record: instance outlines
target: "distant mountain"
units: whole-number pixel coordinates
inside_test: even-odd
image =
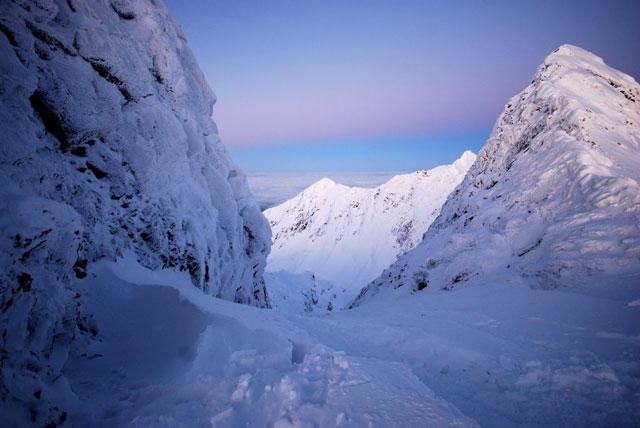
[[[268,269],[273,271],[282,270],[293,272],[312,272],[319,278],[329,281],[354,296],[369,281],[378,275],[401,254],[411,249],[420,242],[430,223],[436,218],[444,201],[449,194],[461,181],[477,156],[467,151],[453,164],[415,173],[395,176],[387,182],[375,188],[348,187],[325,178],[317,182],[290,200],[264,212],[272,227],[273,239],[272,251],[268,261]]]
[[[85,341],[100,340],[100,328],[85,306],[81,286],[91,280],[91,266],[97,259],[115,259],[130,251],[143,266],[153,269],[173,268],[188,272],[194,285],[205,292],[224,299],[259,306],[269,306],[262,275],[270,245],[270,230],[249,190],[245,178],[228,157],[210,115],[215,99],[186,43],[185,37],[161,2],[134,0],[12,1],[0,1],[0,121],[2,128],[2,148],[0,155],[0,323],[2,366],[0,377],[0,426],[56,426],[68,417],[60,397],[70,392],[62,370],[73,345],[81,355]],[[18,409],[20,415],[12,415],[8,409]]]
[[[348,172],[329,171],[325,172],[277,172],[247,175],[247,179],[250,189],[263,210],[279,205],[292,198],[314,183],[323,178],[328,178],[348,186],[363,187],[375,187],[387,181],[398,173],[384,172]]]
[[[414,293],[426,289],[453,289],[469,282],[504,281],[522,281],[533,287],[639,287],[640,281],[640,85],[631,77],[606,65],[600,58],[580,48],[563,45],[546,58],[528,87],[510,100],[495,126],[491,136],[461,184],[447,200],[440,214],[417,247],[403,256],[363,290],[354,305],[360,304],[380,292],[396,289]]]

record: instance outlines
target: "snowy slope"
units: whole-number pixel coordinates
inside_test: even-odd
[[[333,349],[344,350],[349,354],[392,362],[400,361],[411,366],[414,374],[440,397],[455,405],[465,415],[488,427],[538,427],[565,426],[634,427],[640,419],[640,308],[632,305],[640,296],[640,289],[619,289],[617,295],[607,294],[611,284],[603,284],[599,292],[588,295],[565,288],[546,290],[531,288],[524,277],[463,287],[451,292],[407,294],[390,292],[386,299],[374,298],[357,308],[323,319],[309,318],[317,323],[307,327],[317,339]]]
[[[398,361],[362,357],[326,346],[313,337],[315,328],[304,326],[305,318],[312,320],[320,317],[283,316],[280,311],[268,311],[209,298],[190,286],[184,273],[164,271],[158,274],[144,269],[125,259],[115,263],[103,263],[92,266],[89,280],[82,285],[89,306],[104,327],[103,339],[84,350],[91,356],[87,359],[73,349],[65,371],[77,397],[65,403],[69,418],[75,426],[192,427],[238,427],[389,426],[406,427],[477,426],[473,420],[465,416],[453,405],[439,397],[415,376],[410,366]]]
[[[532,287],[554,288],[560,286],[580,287],[603,283],[616,287],[637,287],[640,283],[640,87],[630,76],[609,67],[598,57],[577,47],[564,45],[547,57],[528,87],[510,100],[495,126],[491,136],[464,180],[448,199],[420,245],[402,257],[362,291],[356,306],[381,290],[399,289],[412,292],[429,287],[435,289],[451,289],[469,282],[487,282],[490,277],[522,278]]]
[[[80,351],[90,354],[86,359],[74,348],[65,370],[77,399],[68,403],[69,419],[78,426],[201,427],[271,426],[410,427],[475,426],[565,426],[633,426],[640,417],[640,370],[640,290],[624,290],[617,296],[588,296],[561,289],[550,291],[530,288],[522,278],[508,284],[487,284],[483,287],[467,287],[448,293],[410,295],[396,292],[388,300],[376,299],[354,310],[337,312],[327,316],[302,316],[210,299],[191,286],[186,272],[151,272],[126,259],[94,265],[82,290],[99,323],[104,326],[103,339]]]
[[[396,176],[376,188],[347,187],[325,178],[317,182],[287,202],[264,211],[272,227],[273,239],[272,251],[268,260],[269,271],[284,270],[292,272],[309,271],[341,288],[345,288],[354,296],[369,281],[374,278],[399,255],[417,245],[430,224],[437,215],[447,196],[460,182],[475,159],[475,154],[466,152],[452,164],[414,173]]]
[[[182,33],[161,3],[146,1],[41,0],[0,2],[0,122],[2,126],[2,150],[0,154],[0,258],[1,282],[0,293],[3,364],[0,393],[4,401],[8,396],[30,406],[34,423],[41,425],[63,417],[54,397],[66,386],[59,376],[70,342],[98,335],[100,327],[83,307],[83,296],[77,290],[93,260],[104,257],[113,258],[127,249],[133,250],[141,263],[149,268],[177,267],[189,272],[193,284],[210,294],[230,300],[261,306],[268,305],[262,274],[270,244],[270,229],[248,190],[245,178],[229,160],[211,118],[214,97],[189,50]]]
[[[344,307],[353,300],[353,295],[344,288],[335,285],[327,281],[319,279],[311,272],[294,273],[286,271],[265,272],[265,281],[269,294],[270,303],[272,308],[281,312],[290,314],[294,313],[301,314],[326,314]]]

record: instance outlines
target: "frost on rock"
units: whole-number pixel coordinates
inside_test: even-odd
[[[2,275],[0,297],[2,369],[0,391],[4,407],[16,400],[27,404],[29,420],[39,425],[62,422],[67,417],[62,404],[51,399],[66,388],[60,373],[70,341],[88,340],[100,330],[83,311],[83,299],[74,286],[87,276],[87,266],[99,258],[116,258],[126,250],[133,250],[141,264],[152,269],[175,268],[188,272],[195,286],[219,298],[260,306],[269,306],[262,275],[270,244],[270,229],[250,194],[244,176],[233,166],[220,142],[211,114],[215,99],[186,44],[185,37],[160,3],[145,1],[3,1],[0,5],[0,86],[2,141],[0,178],[2,197],[0,229]]]
[[[428,280],[430,288],[451,289],[477,279],[497,275],[522,278],[533,287],[549,288],[607,283],[606,278],[614,278],[617,285],[637,286],[640,268],[640,85],[629,76],[607,66],[599,57],[574,46],[563,45],[545,59],[528,87],[508,102],[489,139],[463,181],[449,197],[420,245],[402,257],[379,277],[362,290],[356,305],[383,289],[392,289],[389,278],[396,278],[410,290],[417,291],[416,276]]]
[[[435,219],[448,195],[461,181],[477,156],[468,151],[452,164],[437,167],[430,170],[395,176],[385,183],[373,188],[349,187],[325,178],[315,183],[293,198],[264,212],[269,220],[273,231],[273,248],[268,260],[268,270],[273,271],[283,270],[299,273],[308,271],[346,291],[352,300],[363,286],[378,275],[400,255],[413,248],[420,242],[430,223]]]

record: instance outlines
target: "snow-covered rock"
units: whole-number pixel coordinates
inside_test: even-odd
[[[492,134],[465,178],[447,200],[439,216],[430,227],[422,243],[402,257],[362,291],[356,305],[382,290],[399,289],[412,292],[426,288],[449,289],[460,286],[468,281],[485,281],[493,275],[523,278],[530,286],[548,288],[610,283],[612,287],[640,285],[640,85],[631,77],[606,65],[599,57],[574,46],[563,45],[546,58],[528,87],[510,100],[495,126]]]
[[[271,271],[284,270],[292,272],[309,271],[341,288],[345,288],[354,297],[363,286],[378,275],[401,254],[417,245],[431,222],[435,219],[448,195],[461,181],[477,156],[467,151],[453,164],[393,177],[387,182],[375,188],[348,187],[326,178],[317,182],[290,200],[264,212],[272,227],[273,243],[267,269]]]
[[[116,258],[126,250],[134,251],[140,264],[155,269],[174,267],[189,272],[192,282],[204,291],[221,298],[259,306],[269,306],[262,275],[270,243],[270,229],[248,190],[245,178],[231,162],[219,140],[211,114],[215,99],[187,46],[183,34],[161,3],[152,1],[37,0],[0,2],[0,122],[2,126],[2,149],[0,153],[0,264],[1,274],[0,300],[2,367],[0,394],[5,407],[16,401],[24,403],[25,415],[38,425],[64,420],[64,407],[54,399],[67,387],[61,374],[70,342],[99,335],[99,327],[83,309],[83,296],[77,292],[76,283],[86,280],[88,265],[100,258]]]

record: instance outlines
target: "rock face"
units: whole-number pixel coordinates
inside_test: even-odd
[[[640,270],[640,85],[629,76],[609,67],[598,57],[577,47],[564,45],[547,57],[528,87],[510,100],[495,126],[491,136],[463,181],[445,203],[439,216],[428,230],[422,243],[402,257],[362,291],[354,305],[358,305],[380,291],[396,289],[415,291],[427,288],[450,289],[471,282],[498,277],[521,280],[533,287],[553,288],[560,286],[576,287],[592,285],[638,286]]]
[[[375,188],[361,188],[344,186],[326,178],[319,181],[285,203],[265,211],[265,216],[269,219],[273,232],[273,245],[269,260],[269,269],[302,273],[308,271],[350,293],[353,298],[364,285],[378,275],[401,254],[416,246],[421,240],[430,223],[435,219],[448,195],[461,181],[476,157],[472,152],[465,152],[455,163],[430,170],[397,176]]]
[[[243,175],[230,161],[219,139],[211,114],[215,99],[186,44],[185,38],[160,2],[142,0],[122,1],[66,0],[8,1],[0,3],[0,121],[2,125],[0,235],[2,368],[0,393],[5,406],[16,400],[29,404],[32,422],[40,425],[65,419],[61,406],[50,402],[50,391],[64,389],[64,378],[59,377],[69,344],[99,335],[99,329],[82,310],[82,299],[73,286],[88,275],[87,268],[96,258],[116,258],[125,251],[134,251],[140,264],[153,269],[176,268],[189,272],[195,287],[220,298],[258,306],[269,306],[262,275],[270,245],[269,226],[252,198]]]

